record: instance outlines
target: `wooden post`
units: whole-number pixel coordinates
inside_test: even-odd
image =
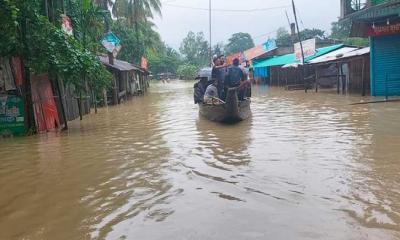
[[[365,82],[364,78],[365,76],[364,77],[365,65],[365,60],[363,56],[362,58],[362,71],[361,75],[362,81],[362,96],[365,96],[366,95]]]
[[[296,9],[295,5],[294,0],[292,0],[292,6],[295,20],[297,31],[297,33],[301,50],[301,52],[302,62],[301,62],[304,67],[305,64],[305,57],[304,52],[303,45],[300,32],[299,29],[298,21],[297,16]],[[307,94],[307,87],[305,83],[305,68],[302,68],[302,73],[303,81],[305,85],[305,91]]]
[[[94,90],[92,91],[94,106],[95,110],[95,114],[99,113],[98,112],[97,107],[97,96],[95,91]]]
[[[337,71],[337,94],[340,94],[340,79],[339,81],[340,75],[339,65],[340,64],[336,63]]]
[[[112,93],[113,105],[117,105],[118,103],[118,87],[117,83],[118,73],[116,73],[113,71],[114,72],[113,75],[113,89]]]
[[[62,82],[60,85],[60,81],[61,81],[57,76],[56,78],[56,84],[58,95],[59,95],[59,99],[61,107],[62,115],[64,122],[64,128],[61,130],[67,130],[68,128],[68,120],[66,116],[66,112],[64,102],[65,98],[64,97],[64,93],[65,92],[61,91]]]
[[[342,82],[344,82],[343,77],[344,76],[343,73],[343,66],[341,62],[340,64],[340,76],[341,90],[341,94],[344,95],[345,89],[345,84]]]
[[[108,101],[107,90],[105,89],[103,89],[103,96],[104,106],[107,107],[108,105]]]
[[[31,133],[35,133],[35,121],[33,105],[32,94],[31,75],[29,63],[30,56],[30,52],[29,45],[27,37],[27,32],[29,28],[28,24],[27,19],[21,19],[21,37],[23,45],[22,51],[23,49],[22,59],[27,61],[22,61],[24,73],[24,97],[26,110],[25,110],[27,118],[26,119],[26,124],[27,128]],[[23,9],[23,11],[27,11],[27,9]]]
[[[278,74],[277,81],[277,86],[280,87],[280,82],[281,70],[282,72],[281,68],[278,69],[278,73],[277,76]]]
[[[78,107],[79,112],[80,120],[83,120],[82,105],[83,107],[82,96],[82,90],[79,90],[79,94]]]
[[[319,85],[318,80],[319,79],[318,72],[318,66],[316,66],[315,69],[315,91],[317,94],[318,90],[318,83]]]

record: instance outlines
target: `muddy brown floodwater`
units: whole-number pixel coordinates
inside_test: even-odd
[[[119,106],[100,110],[99,114],[71,123],[69,132],[53,133],[32,137],[0,140],[0,239],[47,239],[51,240],[94,239],[203,240],[306,239],[343,240],[374,239],[385,240],[400,239],[400,103],[349,106],[349,103],[360,101],[360,97],[345,97],[327,93],[288,92],[264,87],[255,87],[252,108],[253,118],[236,125],[222,125],[210,122],[198,116],[198,107],[192,104],[192,82],[172,82],[168,84],[155,84],[148,95]]]

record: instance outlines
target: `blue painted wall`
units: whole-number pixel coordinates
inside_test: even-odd
[[[398,35],[393,35],[377,37],[372,37],[371,40],[371,94],[374,96],[400,96],[400,34],[396,34]]]

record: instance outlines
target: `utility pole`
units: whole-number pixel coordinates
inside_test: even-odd
[[[294,0],[292,0],[292,6],[295,20],[297,31],[297,33],[300,45],[301,50],[302,64],[302,73],[303,81],[305,86],[305,90],[307,93],[307,87],[308,87],[305,81],[305,70],[304,66],[305,62],[304,53],[303,44],[301,38],[301,34],[300,34],[298,22],[297,17],[296,9],[295,5]]]
[[[291,39],[290,37],[292,47],[293,47],[294,41],[294,34],[295,36],[294,32],[296,31],[293,31],[292,24],[289,18],[289,16],[287,10],[285,10],[285,12],[289,26],[291,37]]]
[[[212,59],[212,5],[211,0],[209,0],[209,45],[210,43],[209,50],[209,54],[210,66],[211,68],[213,64]]]
[[[106,15],[105,16],[105,34],[109,33],[110,31],[110,27],[108,15],[109,14],[108,1],[109,0],[103,0],[103,7],[105,11]],[[116,105],[118,104],[118,97],[116,81],[113,75],[114,80],[113,81],[113,87],[112,92],[113,104]],[[107,51],[108,55],[109,64],[112,65],[114,65],[114,58],[113,53]],[[108,105],[107,100],[107,90],[104,89],[103,93],[104,97],[104,103],[106,107]]]

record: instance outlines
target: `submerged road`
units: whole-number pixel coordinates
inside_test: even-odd
[[[53,240],[92,239],[203,240],[304,239],[344,240],[373,239],[398,240],[400,236],[400,103],[350,106],[360,97],[345,97],[327,93],[289,92],[257,86],[253,91],[252,118],[236,125],[221,125],[199,118],[197,106],[193,105],[192,82],[172,82],[168,84],[155,84],[148,95],[119,106],[100,110],[99,114],[86,117],[83,121],[72,121],[69,132],[0,140],[0,239],[49,239]]]

